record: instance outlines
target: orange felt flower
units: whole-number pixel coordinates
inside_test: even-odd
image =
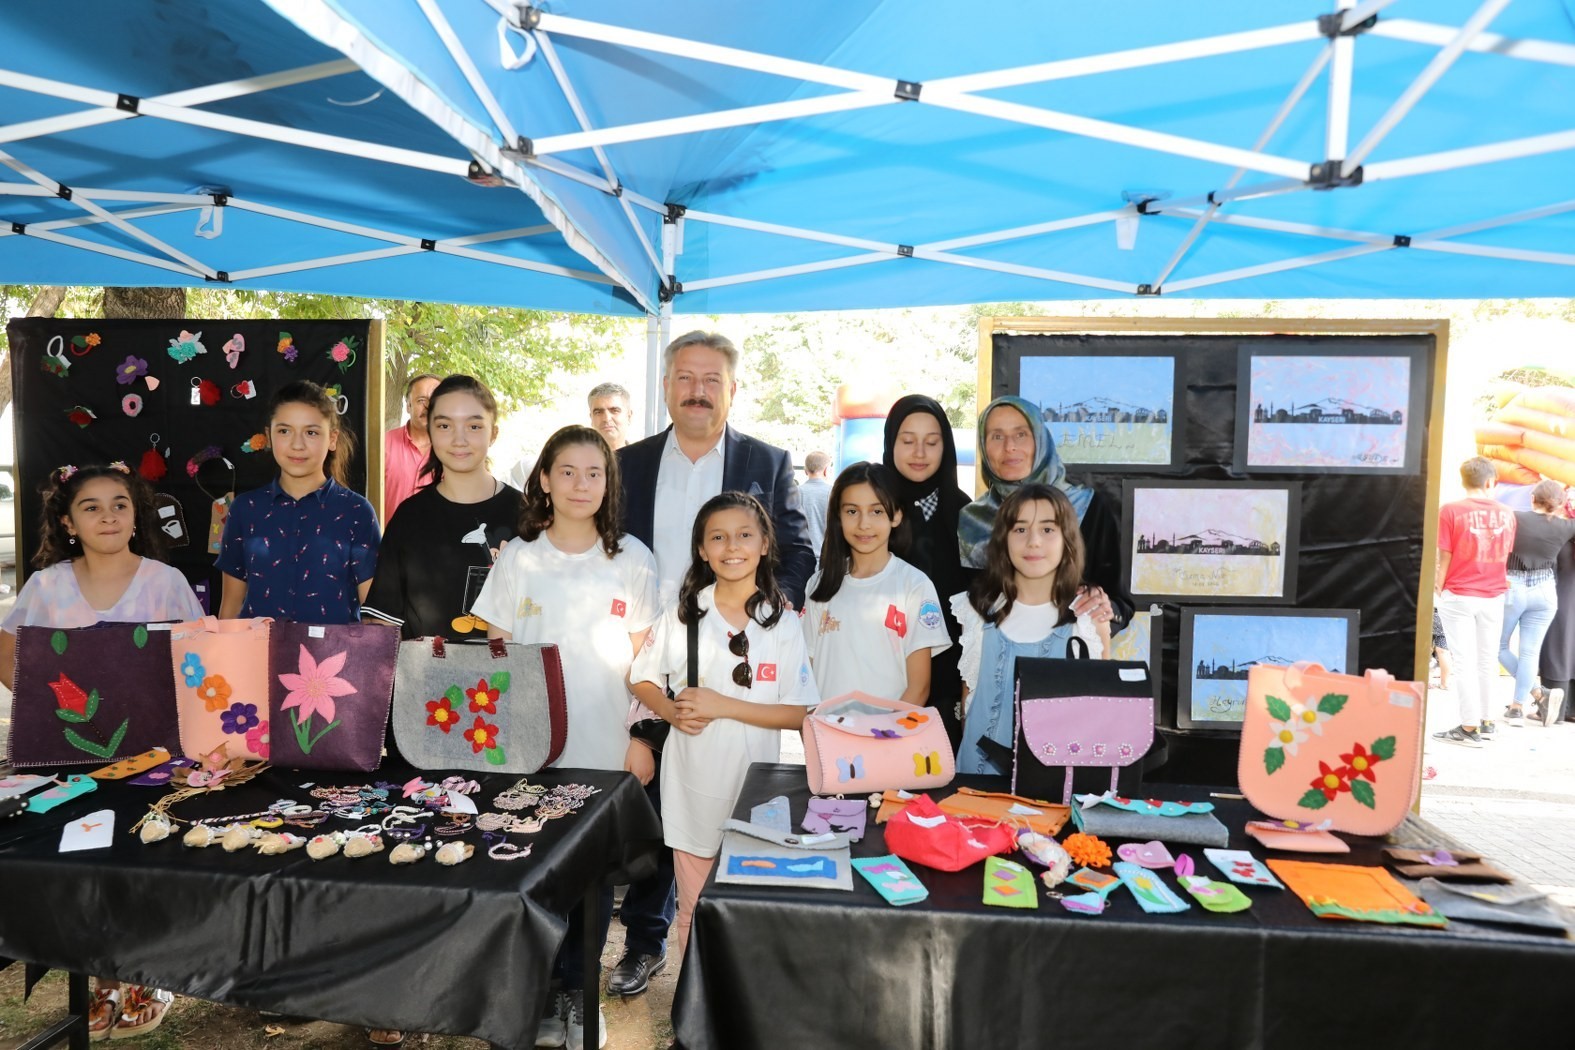
[[[203,699],[206,709],[211,712],[225,709],[228,705],[233,690],[223,676],[213,675],[204,678],[202,683],[197,690],[199,696]]]
[[[1081,866],[1095,868],[1108,866],[1111,862],[1112,854],[1110,846],[1097,837],[1081,833],[1074,833],[1064,840],[1063,845],[1073,862]]]

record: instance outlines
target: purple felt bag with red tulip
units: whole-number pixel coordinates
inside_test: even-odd
[[[98,765],[160,747],[176,750],[179,737],[175,701],[170,682],[171,651],[168,625],[103,623],[87,627],[67,629],[26,626],[17,629],[17,658],[9,754],[11,765],[26,767],[91,763]]]
[[[269,759],[273,764],[295,768],[370,772],[380,764],[392,699],[399,642],[399,629],[385,625],[315,625],[275,622],[270,631]]]

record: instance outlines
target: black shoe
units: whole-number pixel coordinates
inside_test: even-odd
[[[627,997],[642,994],[647,990],[650,978],[665,969],[667,961],[665,952],[655,955],[641,953],[631,950],[626,952],[617,965],[609,972],[607,987],[608,993]]]
[[[1469,729],[1462,726],[1458,726],[1451,729],[1433,734],[1434,738],[1443,741],[1479,748],[1483,746],[1483,741],[1478,731]]]

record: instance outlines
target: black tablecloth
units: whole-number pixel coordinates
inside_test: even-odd
[[[658,820],[638,782],[627,773],[554,769],[529,777],[532,784],[585,783],[602,789],[574,814],[549,822],[542,832],[510,841],[533,843],[532,856],[511,862],[490,859],[478,833],[468,834],[478,853],[467,863],[447,868],[430,859],[395,868],[385,852],[353,861],[341,855],[314,863],[301,849],[281,856],[184,847],[180,830],[160,844],[144,845],[127,830],[165,790],[114,782],[45,814],[27,814],[0,828],[0,956],[163,987],[201,998],[344,1023],[472,1036],[506,1047],[531,1047],[568,916],[591,886],[645,874],[660,838]],[[371,775],[269,770],[247,785],[184,802],[173,809],[177,816],[196,818],[260,811],[280,797],[312,802],[303,784],[405,783],[416,771],[388,765]],[[107,807],[116,812],[113,847],[77,853],[57,852],[65,822]],[[518,777],[489,774],[474,798],[482,810]],[[330,819],[322,829],[352,829],[356,822]]]
[[[1317,920],[1289,890],[1244,887],[1254,906],[1236,915],[1211,915],[1196,905],[1180,915],[1145,915],[1125,888],[1113,890],[1104,916],[1073,916],[1043,894],[1034,912],[983,906],[983,865],[950,874],[909,863],[931,894],[926,901],[901,908],[890,907],[856,874],[854,892],[708,884],[697,906],[674,1009],[675,1030],[683,1050],[746,1050],[758,1047],[942,1048],[1073,1047],[1253,1048],[1390,1046],[1404,1048],[1569,1044],[1570,1020],[1564,992],[1575,980],[1575,942],[1454,923],[1446,931]],[[802,766],[756,764],[749,773],[735,816],[776,795],[789,796],[796,828],[810,796]],[[1256,814],[1242,801],[1216,800],[1217,815],[1232,830],[1231,848],[1250,849],[1260,858],[1293,855],[1266,851],[1241,830]],[[1310,860],[1379,865],[1379,841],[1352,837],[1350,855],[1295,855]],[[865,857],[888,852],[871,812],[869,830],[852,854]],[[1197,847],[1172,847],[1193,857],[1201,873],[1220,877]],[[1005,791],[1000,778],[958,777],[958,783]],[[1167,786],[1162,797],[1205,799]]]

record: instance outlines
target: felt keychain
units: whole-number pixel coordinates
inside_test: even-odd
[[[333,344],[329,351],[329,358],[336,363],[342,373],[346,373],[355,363],[357,359],[356,349],[357,341],[353,336],[348,336]]]
[[[116,381],[119,386],[131,386],[137,378],[146,376],[148,369],[148,363],[146,359],[138,357],[134,354],[128,354],[127,358],[116,366]]]
[[[218,385],[211,380],[203,378],[191,377],[191,387],[190,404],[194,406],[198,405],[211,406],[218,404],[222,397],[222,393]]]
[[[298,348],[294,345],[291,333],[280,331],[276,346],[277,352],[283,356],[288,363],[294,363],[298,356]]]
[[[1256,858],[1249,851],[1207,848],[1203,851],[1207,859],[1232,882],[1244,885],[1255,885],[1284,888],[1282,883]]]
[[[202,332],[192,333],[183,329],[177,337],[169,339],[168,355],[177,363],[182,364],[187,363],[200,354],[205,354],[207,350],[201,340]]]
[[[78,404],[65,411],[67,419],[84,430],[97,419],[96,413],[87,406]]]
[[[137,471],[140,476],[151,483],[157,483],[167,475],[167,464],[168,448],[161,454],[159,450],[160,437],[159,433],[152,433],[149,438],[150,448],[143,453]]]
[[[244,337],[241,333],[237,333],[224,343],[222,348],[229,366],[232,370],[237,368],[240,362],[240,355],[245,351],[245,342]]]
[[[751,823],[785,833],[791,833],[791,816],[788,799],[785,795],[780,795],[752,808],[750,818]]]
[[[1074,885],[1089,891],[1082,894],[1062,897],[1061,902],[1064,909],[1075,914],[1101,914],[1107,907],[1109,893],[1117,886],[1121,885],[1121,880],[1112,875],[1101,873],[1085,867],[1072,874],[1067,881],[1068,885]]]
[[[1149,914],[1169,914],[1187,910],[1191,907],[1154,873],[1138,865],[1124,861],[1113,864],[1113,870],[1133,895],[1142,909]]]
[[[993,856],[986,859],[982,902],[986,905],[1024,909],[1036,909],[1038,905],[1038,896],[1032,875],[1023,864]]]
[[[40,363],[43,371],[48,374],[64,378],[68,375],[71,363],[65,356],[64,347],[64,336],[56,335],[49,340]]]
[[[1160,869],[1173,867],[1175,860],[1163,843],[1156,840],[1144,843],[1128,843],[1120,845],[1117,849],[1117,853],[1122,860],[1152,869]]]
[[[256,384],[251,380],[244,380],[230,387],[230,392],[231,396],[237,399],[244,399],[249,400],[255,398],[257,391]]]
[[[868,858],[853,858],[851,863],[855,870],[868,881],[886,902],[895,906],[901,906],[925,900],[929,894],[927,890],[902,859],[890,854]]]
[[[102,341],[101,336],[97,333],[91,332],[84,335],[79,335],[72,337],[70,350],[73,355],[79,357],[85,356],[93,349],[100,345]]]
[[[148,751],[121,759],[87,774],[95,780],[120,780],[142,773],[168,763],[171,758],[169,751],[162,747],[156,747]]]
[[[1181,886],[1206,910],[1213,913],[1227,914],[1243,911],[1251,907],[1251,900],[1237,887],[1227,882],[1216,881],[1204,876],[1193,875],[1180,878]]]
[[[85,775],[72,775],[55,787],[28,798],[28,810],[34,813],[42,813],[47,812],[68,801],[97,789],[97,782]]]

